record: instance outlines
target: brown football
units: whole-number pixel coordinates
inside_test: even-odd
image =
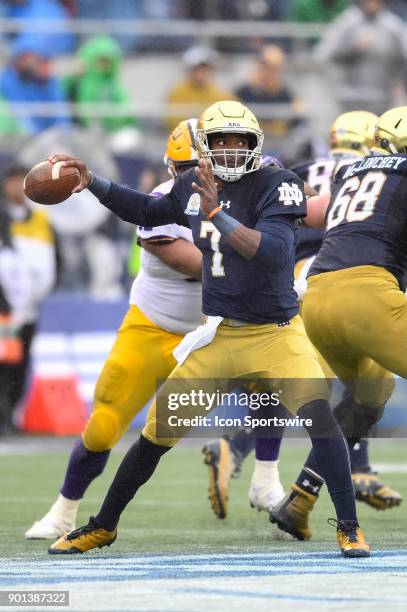
[[[78,185],[80,181],[80,173],[78,169],[74,167],[63,167],[61,162],[57,162],[53,164],[46,160],[36,165],[29,171],[24,180],[24,191],[27,197],[33,201],[42,204],[50,205],[59,203],[65,201],[71,194],[72,189]]]

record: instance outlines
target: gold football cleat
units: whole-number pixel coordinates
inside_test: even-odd
[[[337,527],[337,538],[341,552],[344,557],[351,558],[370,557],[370,547],[367,543],[363,533],[356,521],[349,521],[343,520],[338,522],[334,519],[329,519],[328,523]]]
[[[374,473],[352,473],[352,479],[355,492],[355,496],[357,500],[365,503],[377,510],[384,510],[393,508],[400,505],[403,500],[401,494],[379,481],[378,476]]]
[[[71,554],[82,553],[95,548],[101,548],[105,546],[109,546],[116,540],[117,534],[117,529],[112,531],[108,531],[95,525],[92,516],[88,524],[69,533],[57,540],[48,550],[48,554]]]
[[[298,485],[293,484],[291,493],[284,497],[283,500],[270,510],[269,515],[270,522],[276,523],[279,529],[288,533],[298,540],[307,540],[311,539],[312,533],[309,527],[309,515],[313,508],[318,497],[301,489]]]
[[[237,465],[229,443],[226,439],[222,438],[207,443],[202,451],[204,455],[204,463],[209,467],[209,498],[211,506],[216,516],[220,519],[226,518],[229,508],[229,493],[230,481],[236,470]]]

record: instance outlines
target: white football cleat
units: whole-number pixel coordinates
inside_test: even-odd
[[[48,511],[41,519],[37,521],[25,532],[25,539],[57,539],[75,529],[76,518],[80,502],[80,500],[72,500],[65,497],[60,493],[58,498]]]
[[[268,462],[255,460],[255,467],[250,486],[248,496],[251,507],[260,511],[264,511],[268,512],[282,500],[285,495],[283,487],[280,481],[278,469],[278,461],[272,461]]]
[[[266,511],[268,512],[282,500],[285,494],[284,490],[280,482],[278,483],[271,488],[268,486],[259,486],[252,482],[249,491],[249,502],[251,506],[259,511]]]
[[[65,520],[61,517],[57,517],[47,513],[44,517],[34,523],[25,533],[25,539],[57,539],[75,529],[75,525]]]

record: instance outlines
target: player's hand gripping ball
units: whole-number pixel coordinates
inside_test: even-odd
[[[29,171],[24,180],[24,192],[29,199],[40,204],[51,205],[65,201],[70,196],[72,191],[80,182],[80,173],[78,169],[72,166],[64,167],[61,162],[51,163],[47,160],[36,165]]]

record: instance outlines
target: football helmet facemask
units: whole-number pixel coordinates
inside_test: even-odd
[[[198,119],[192,118],[180,122],[169,135],[164,159],[171,177],[176,178],[182,172],[198,164],[198,155],[195,146],[196,130]]]
[[[389,154],[407,154],[407,106],[402,106],[391,109],[387,111],[379,117],[374,137],[374,150],[380,152]]]
[[[210,160],[214,174],[226,182],[233,182],[238,180],[247,173],[255,171],[261,166],[261,153],[264,137],[263,133],[254,114],[245,106],[239,102],[233,101],[221,101],[212,105],[203,112],[198,122],[196,141],[196,145],[199,157]],[[209,137],[214,134],[228,134],[240,134],[247,137],[249,141],[249,149],[211,149],[209,145]]]
[[[369,154],[374,142],[374,133],[379,117],[373,113],[365,111],[354,111],[341,114],[333,123],[330,132],[330,153],[352,156],[364,156]]]

